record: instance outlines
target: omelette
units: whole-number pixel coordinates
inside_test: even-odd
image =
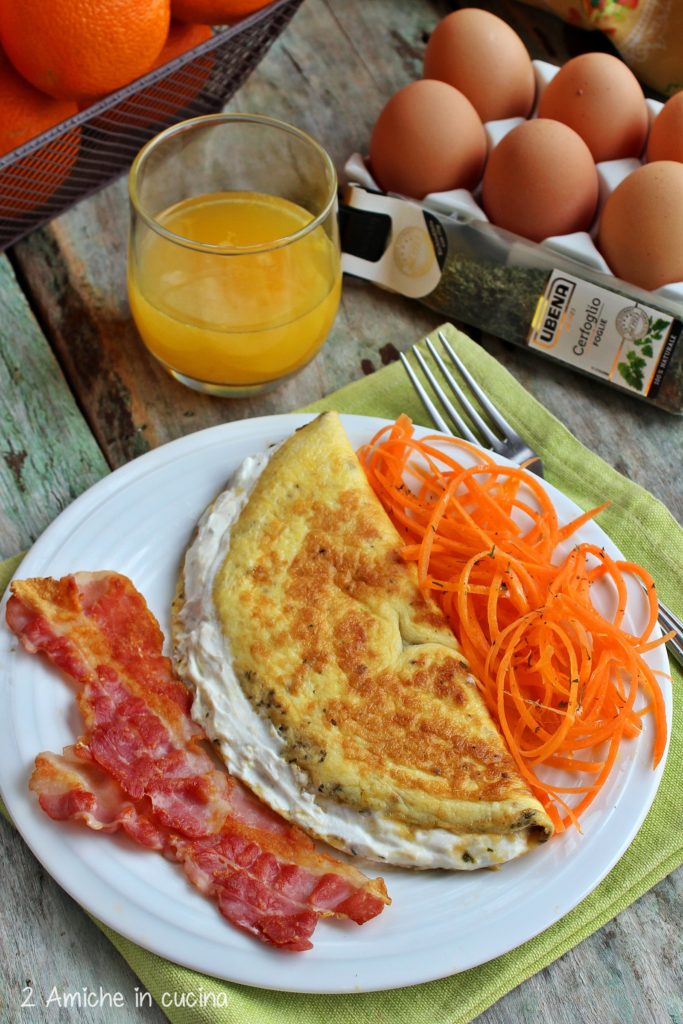
[[[522,778],[487,708],[455,638],[436,602],[419,589],[415,566],[400,557],[402,541],[371,488],[336,413],[324,413],[274,448],[248,458],[201,518],[184,560],[173,610],[174,655],[178,672],[194,691],[193,717],[204,727],[229,771],[280,814],[336,848],[370,859],[413,868],[469,869],[499,864],[529,851],[552,834],[553,824]]]

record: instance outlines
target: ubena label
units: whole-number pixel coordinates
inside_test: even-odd
[[[653,397],[657,394],[665,370],[681,331],[681,322],[665,313],[555,269],[550,276],[543,293],[539,298],[527,339],[528,345],[588,373],[628,390]]]

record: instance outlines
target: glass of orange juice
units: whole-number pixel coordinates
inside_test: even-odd
[[[300,370],[321,349],[336,316],[342,286],[337,219],[337,178],[330,157],[316,141],[298,128],[259,115],[217,114],[184,121],[160,133],[142,148],[131,168],[129,186],[132,211],[127,282],[132,314],[145,346],[176,379],[197,390],[218,395],[243,395],[265,390]]]

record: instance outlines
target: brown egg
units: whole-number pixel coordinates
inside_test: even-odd
[[[661,160],[672,160],[683,162],[683,92],[679,92],[670,98],[656,117],[651,128],[647,148],[647,158],[649,162]]]
[[[432,33],[426,49],[424,64],[424,78],[443,80],[460,90],[472,103],[483,121],[500,119],[518,116],[525,117],[530,113],[535,98],[535,79],[530,57],[521,39],[507,23],[492,13],[474,8],[464,8],[448,15],[440,21]]]
[[[601,214],[598,236],[598,246],[613,273],[624,280],[649,290],[656,289],[666,284],[683,281],[683,164],[672,161],[657,161],[640,167],[625,178],[608,198]]]
[[[461,188],[473,189],[480,179],[486,155],[486,135],[480,119],[471,103],[455,88],[440,81],[420,80],[404,87],[391,98],[381,112],[372,133],[369,152],[372,174],[382,189],[421,199],[429,193]]]
[[[539,101],[538,116],[563,122],[575,130],[586,142],[596,162],[639,156],[642,151],[648,127],[648,116],[643,92],[635,76],[621,60],[609,54],[597,52],[583,54],[572,59],[565,64],[546,87]]]
[[[581,138],[569,126],[547,119],[535,119],[520,124],[509,132],[491,152],[484,175],[482,199],[486,214],[494,224],[537,242],[549,237],[587,229],[593,220],[598,198],[598,177],[590,152]]]

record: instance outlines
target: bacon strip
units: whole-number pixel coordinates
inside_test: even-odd
[[[7,622],[30,653],[42,652],[78,685],[78,700],[86,725],[86,735],[61,755],[40,754],[30,784],[44,811],[57,820],[75,820],[102,832],[122,828],[137,842],[181,863],[191,883],[216,900],[222,914],[237,926],[278,947],[296,951],[311,948],[310,937],[320,917],[333,914],[361,924],[379,914],[388,900],[382,879],[369,880],[354,867],[317,852],[310,838],[259,802],[240,782],[218,768],[204,746],[205,735],[190,717],[190,695],[174,677],[170,661],[162,655],[163,636],[145,601],[127,578],[113,573],[78,574],[58,579],[15,581],[7,608]]]
[[[79,822],[96,831],[114,832],[121,828],[140,845],[162,852],[167,848],[167,831],[157,826],[139,805],[128,799],[118,783],[95,764],[84,759],[77,745],[65,748],[62,755],[47,753],[39,754],[28,787],[37,794],[41,808],[54,820],[68,820]]]

